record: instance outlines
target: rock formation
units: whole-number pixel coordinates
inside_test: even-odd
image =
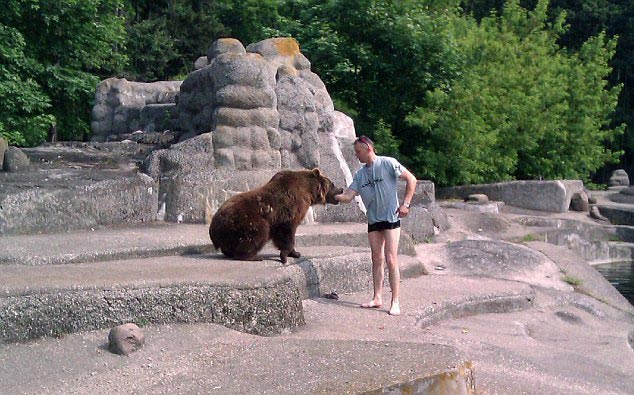
[[[318,76],[310,70],[310,62],[301,52],[298,44],[293,38],[273,38],[244,47],[238,40],[227,38],[213,42],[206,56],[197,59],[196,69],[181,82],[162,82],[143,84],[114,79],[104,80],[97,89],[92,126],[95,140],[138,140],[142,136],[134,133],[137,129],[148,133],[169,134],[166,141],[172,136],[180,142],[167,149],[156,151],[145,162],[145,170],[159,183],[160,219],[179,222],[207,222],[217,207],[230,195],[263,184],[277,171],[283,168],[295,169],[320,167],[337,185],[347,185],[351,179],[351,168],[355,163],[352,145],[355,135],[352,120],[344,114],[336,111],[324,84]],[[362,219],[362,211],[353,205],[336,209],[318,208],[316,216],[318,220]]]

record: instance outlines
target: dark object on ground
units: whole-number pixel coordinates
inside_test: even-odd
[[[116,327],[111,330],[108,337],[109,341],[109,345],[108,347],[111,352],[121,355],[128,355],[142,347],[145,340],[144,335],[140,328],[135,323],[128,323]]]
[[[328,294],[323,295],[322,297],[328,299],[338,300],[339,298],[338,294],[334,291]]]

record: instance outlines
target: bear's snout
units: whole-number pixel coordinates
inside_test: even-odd
[[[329,190],[329,191],[326,196],[326,201],[328,204],[332,204],[334,205],[339,204],[339,200],[338,202],[334,197],[336,195],[343,193],[343,188],[338,188],[334,187]]]

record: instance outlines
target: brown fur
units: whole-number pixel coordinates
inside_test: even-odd
[[[332,182],[317,169],[294,171],[281,171],[274,175],[269,182],[262,187],[235,195],[226,201],[213,216],[209,230],[214,247],[221,250],[228,257],[241,260],[255,260],[257,254],[270,239],[279,250],[281,262],[286,263],[288,255],[297,259],[301,254],[295,250],[295,231],[312,204],[338,204],[333,196],[342,192],[342,188],[336,188]]]

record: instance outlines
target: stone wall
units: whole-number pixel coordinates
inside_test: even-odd
[[[176,96],[182,83],[181,81],[165,81],[150,83],[131,82],[124,79],[110,78],[103,81],[97,86],[91,122],[92,134],[92,140],[98,142],[108,140],[110,136],[114,136],[132,133],[138,130],[147,131],[161,131],[171,128],[171,121],[175,107]]]
[[[583,182],[579,180],[551,180],[549,181],[516,181],[488,184],[459,186],[440,188],[436,191],[436,198],[441,199],[449,199],[453,198],[464,199],[473,194],[485,194],[492,200],[502,201],[509,205],[527,209],[559,213],[568,212],[573,194],[584,191]]]

